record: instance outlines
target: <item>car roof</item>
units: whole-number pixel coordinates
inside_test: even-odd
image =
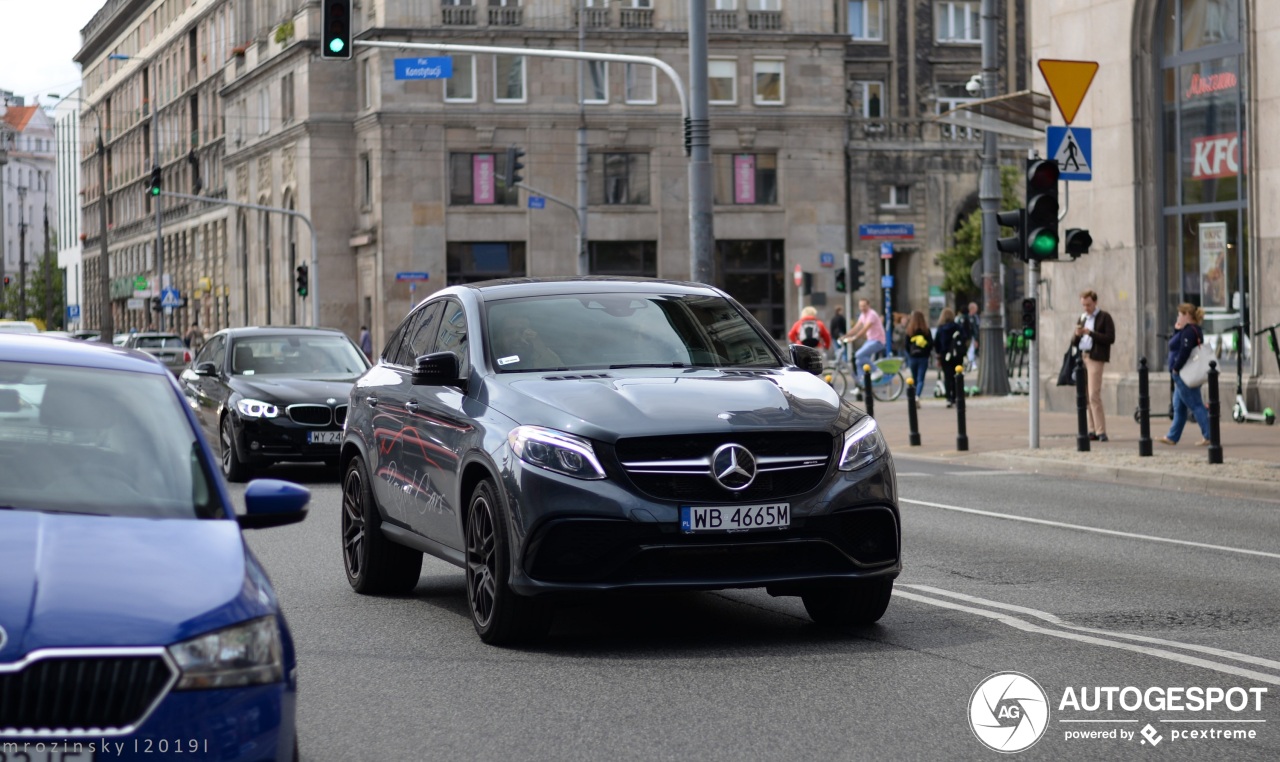
[[[345,332],[339,329],[324,327],[294,326],[249,326],[223,329],[217,333],[233,338],[256,336],[306,335],[325,334],[346,336]]]
[[[655,291],[672,294],[717,296],[721,293],[710,285],[690,282],[638,277],[587,276],[571,277],[518,278],[484,281],[463,285],[456,288],[474,290],[481,299],[499,299],[517,297],[584,293],[651,293]]]
[[[157,337],[170,338],[181,338],[178,334],[170,332],[138,332],[126,334],[131,337],[146,337],[153,338]]]
[[[97,342],[55,340],[37,335],[5,334],[0,339],[0,360],[24,363],[65,365],[104,370],[117,370],[156,374],[168,374],[168,370],[151,355]]]

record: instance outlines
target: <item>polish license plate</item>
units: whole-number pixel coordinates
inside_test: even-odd
[[[685,533],[728,532],[761,529],[773,529],[789,527],[790,511],[789,503],[740,506],[680,506],[681,531]]]
[[[339,431],[312,431],[308,433],[308,442],[311,444],[341,444],[341,441],[343,432]]]

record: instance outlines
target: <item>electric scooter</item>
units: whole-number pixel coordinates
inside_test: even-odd
[[[1244,353],[1243,338],[1244,327],[1241,323],[1233,328],[1237,336],[1237,373],[1236,400],[1232,410],[1232,418],[1239,424],[1247,421],[1258,422],[1263,422],[1268,425],[1274,425],[1276,418],[1276,413],[1270,408],[1266,408],[1260,412],[1249,412],[1243,392],[1243,357]],[[1275,331],[1280,324],[1276,324],[1253,335],[1258,337],[1263,333],[1268,333],[1269,344],[1276,356],[1278,365],[1280,365],[1280,349],[1277,348]]]

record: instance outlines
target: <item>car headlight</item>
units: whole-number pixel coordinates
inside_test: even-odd
[[[279,682],[283,677],[283,664],[280,634],[276,617],[268,616],[235,626],[203,635],[169,647],[169,652],[180,669],[181,674],[175,689],[209,689],[255,685]]]
[[[887,446],[874,418],[868,416],[846,431],[838,469],[844,471],[852,471],[872,463],[887,452]]]
[[[594,452],[591,442],[583,438],[555,430],[533,426],[520,426],[509,432],[508,441],[514,453],[527,463],[559,473],[582,479],[604,479],[605,474]]]
[[[236,402],[236,408],[242,415],[248,418],[276,418],[279,414],[279,409],[276,405],[258,400],[245,398]]]

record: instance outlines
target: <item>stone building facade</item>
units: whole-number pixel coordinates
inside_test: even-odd
[[[59,102],[54,112],[56,149],[56,169],[58,204],[57,227],[57,265],[64,273],[65,302],[67,306],[66,330],[79,330],[83,323],[83,249],[80,235],[82,230],[79,192],[82,186],[80,180],[80,89],[76,88]]]
[[[0,177],[3,181],[3,191],[0,195],[0,236],[4,237],[0,258],[0,276],[8,276],[10,283],[8,288],[18,291],[25,267],[26,288],[30,290],[33,279],[41,277],[36,269],[45,253],[45,235],[50,234],[50,248],[56,228],[58,202],[53,119],[38,105],[25,105],[22,99],[4,91],[0,96],[0,150],[4,156]]]

